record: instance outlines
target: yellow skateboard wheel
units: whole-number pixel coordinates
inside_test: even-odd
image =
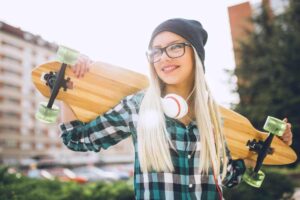
[[[46,123],[55,123],[59,114],[59,110],[58,106],[57,106],[53,104],[52,108],[48,108],[47,106],[47,102],[41,102],[39,105],[38,109],[36,113],[35,118],[40,121]]]
[[[243,176],[243,180],[248,184],[254,187],[259,188],[260,188],[264,180],[265,176],[264,171],[263,173],[260,169],[257,174],[252,170],[254,169],[247,169]]]
[[[67,47],[63,46],[59,46],[58,50],[57,51],[57,59],[59,62],[67,64],[72,66],[73,65],[75,64],[79,56],[79,52],[73,49],[71,49]]]

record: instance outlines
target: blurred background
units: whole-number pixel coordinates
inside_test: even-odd
[[[55,55],[58,45],[66,45],[79,51],[95,60],[99,60],[131,69],[145,74],[149,73],[145,53],[152,30],[164,20],[175,17],[181,17],[199,20],[208,32],[208,42],[206,46],[206,77],[213,93],[219,104],[235,110],[248,118],[256,128],[261,130],[268,115],[282,119],[286,116],[293,126],[294,140],[292,147],[299,157],[300,94],[300,0],[263,0],[249,1],[229,0],[220,2],[216,0],[209,1],[120,1],[116,0],[101,2],[91,0],[83,1],[33,1],[0,0],[0,170],[0,199],[134,199],[132,184],[134,154],[131,138],[124,140],[109,150],[98,153],[88,152],[72,152],[61,143],[58,124],[46,125],[38,122],[34,117],[39,102],[45,100],[34,87],[31,81],[31,70],[44,62],[55,59]],[[255,189],[243,183],[231,190],[225,190],[225,199],[300,199],[300,169],[299,160],[288,166],[266,167],[262,170],[268,175],[261,189]]]

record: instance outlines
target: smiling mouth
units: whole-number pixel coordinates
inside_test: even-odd
[[[177,69],[178,68],[180,67],[177,65],[169,65],[171,66],[166,66],[162,68],[162,71],[166,73],[172,72],[173,71]]]

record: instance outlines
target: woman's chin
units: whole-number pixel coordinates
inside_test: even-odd
[[[180,83],[181,82],[177,79],[173,78],[164,78],[166,79],[162,79],[165,84],[172,85],[176,85]]]

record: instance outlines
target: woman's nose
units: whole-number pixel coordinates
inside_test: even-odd
[[[170,60],[171,58],[167,55],[166,51],[163,51],[161,56],[160,61],[165,60]]]

